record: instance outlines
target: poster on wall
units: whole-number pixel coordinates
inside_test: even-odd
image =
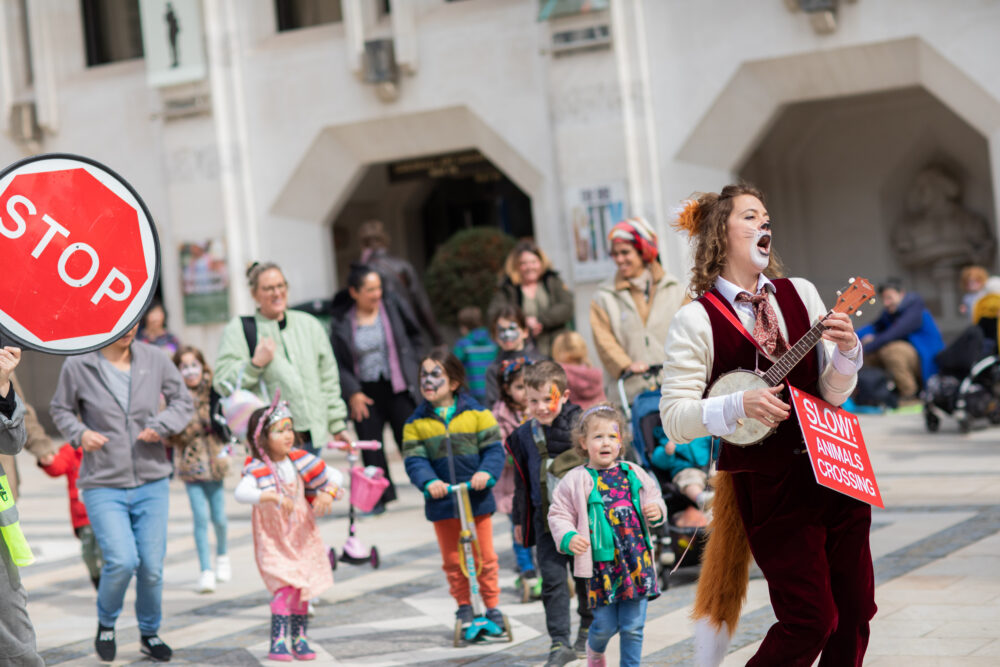
[[[200,0],[139,0],[145,62],[147,69],[147,81],[151,87],[163,87],[193,82],[205,79],[207,72],[203,36]]]
[[[601,11],[609,9],[610,0],[539,0],[539,21],[562,17]]]
[[[613,275],[616,267],[610,257],[607,236],[613,225],[626,217],[626,185],[621,181],[591,187],[570,188],[567,192],[567,207],[572,237],[573,274],[576,281],[602,281]]]
[[[185,243],[180,246],[179,254],[181,270],[184,318],[187,325],[227,322],[229,318],[228,271],[223,242],[217,238],[200,243]]]

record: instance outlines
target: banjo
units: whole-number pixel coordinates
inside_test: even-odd
[[[862,277],[850,278],[848,288],[838,292],[838,299],[831,311],[821,319],[764,372],[739,369],[720,375],[707,390],[706,397],[722,396],[737,392],[777,386],[808,352],[820,341],[825,329],[823,322],[833,312],[862,314],[856,309],[869,299],[873,304],[875,291],[870,282]],[[753,418],[739,419],[736,430],[722,439],[727,443],[743,447],[758,444],[774,432],[777,427],[770,427]],[[733,323],[738,325],[745,335],[754,340],[737,320]]]

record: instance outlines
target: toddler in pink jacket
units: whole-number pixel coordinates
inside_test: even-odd
[[[574,441],[588,457],[588,464],[570,470],[555,487],[548,516],[549,525],[555,543],[561,552],[574,555],[574,576],[587,579],[588,603],[594,618],[587,640],[587,666],[603,666],[606,644],[616,632],[620,633],[621,666],[640,665],[647,601],[659,595],[650,530],[665,520],[666,508],[657,482],[638,466],[620,460],[626,434],[625,420],[616,408],[604,402],[583,412],[573,432]]]

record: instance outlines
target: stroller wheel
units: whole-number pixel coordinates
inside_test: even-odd
[[[969,433],[971,429],[971,421],[969,417],[964,417],[958,421],[959,432],[963,434]]]
[[[379,554],[377,548],[373,546],[370,553],[370,562],[373,569],[378,569],[380,565],[380,559]]]
[[[925,424],[928,431],[933,433],[938,431],[940,426],[940,420],[937,415],[936,415],[931,412],[927,411],[925,414]]]
[[[331,568],[334,572],[337,568],[337,564],[338,560],[337,555],[335,548],[331,547],[328,550],[328,557]]]

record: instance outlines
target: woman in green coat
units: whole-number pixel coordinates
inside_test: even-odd
[[[236,317],[226,325],[220,345],[214,381],[215,388],[223,397],[231,393],[238,380],[243,388],[253,392],[268,403],[280,387],[282,400],[287,401],[293,415],[301,444],[314,455],[331,434],[338,440],[347,440],[346,427],[347,409],[342,399],[338,368],[326,330],[316,318],[306,313],[288,309],[288,285],[283,273],[275,263],[254,263],[247,271],[248,283],[258,309],[252,317]]]

